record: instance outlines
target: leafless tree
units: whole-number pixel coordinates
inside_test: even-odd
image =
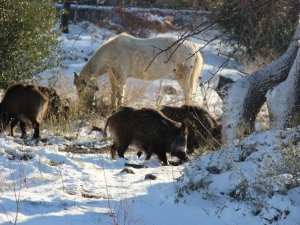
[[[300,64],[299,66],[300,55],[299,46],[300,26],[299,21],[295,26],[295,30],[294,35],[286,51],[280,56],[262,68],[245,77],[242,78],[235,82],[229,79],[220,78],[216,90],[223,99],[222,131],[223,139],[223,144],[228,145],[232,144],[235,140],[245,136],[253,131],[256,118],[263,104],[268,100],[268,106],[270,113],[271,122],[270,123],[271,127],[288,127],[298,125],[300,121],[300,115],[299,111],[300,105],[299,77]],[[270,0],[258,1],[253,1],[245,0],[243,1],[227,1],[230,6],[226,9],[232,9],[224,12],[224,16],[215,21],[218,23],[228,23],[236,21],[238,19],[245,21],[247,18],[255,30],[255,23],[260,26],[262,22],[255,20],[258,19],[248,12],[250,11],[254,12],[266,11],[271,6],[282,3],[280,0],[274,1]],[[204,30],[197,27],[191,32],[185,35],[182,40]],[[234,29],[240,28],[243,34],[248,34],[242,26]],[[243,36],[240,36],[239,42],[246,43]],[[292,1],[294,4],[299,6],[299,2]],[[257,27],[258,30],[263,27]]]
[[[298,80],[296,75],[299,75],[299,64],[300,56],[299,47],[300,25],[298,25],[288,48],[284,54],[266,66],[239,80],[230,84],[227,84],[223,99],[223,112],[222,121],[223,129],[222,131],[224,144],[231,144],[236,139],[244,136],[254,130],[254,123],[257,115],[261,107],[266,101],[266,95],[271,88],[275,88],[272,92],[276,94],[270,95],[269,106],[273,125],[278,124],[278,120],[284,119],[287,120],[290,115],[295,115],[297,107],[296,93],[299,86],[293,85],[288,80]],[[292,97],[294,101],[278,101],[277,94]],[[290,111],[280,116],[271,112],[283,109],[284,107]],[[276,86],[287,79],[285,86],[286,90]],[[282,125],[286,126],[288,125],[287,121]],[[295,93],[294,96],[290,94]]]

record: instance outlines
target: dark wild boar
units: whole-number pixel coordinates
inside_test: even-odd
[[[26,138],[26,122],[30,121],[34,129],[33,139],[40,138],[39,129],[40,125],[46,113],[48,105],[48,99],[44,94],[39,91],[37,87],[33,85],[28,85],[18,84],[9,88],[6,92],[0,104],[0,132],[7,128],[10,122],[11,131],[10,132],[11,136],[13,136],[13,130],[19,121],[19,123],[22,134],[22,138]]]
[[[214,148],[219,147],[221,142],[221,125],[204,109],[198,106],[192,105],[184,105],[180,107],[167,106],[163,106],[160,110],[164,115],[173,120],[178,122],[185,123],[188,129],[187,146],[187,153],[189,154],[193,153],[196,148],[207,146]]]
[[[188,160],[185,151],[187,139],[187,129],[184,123],[181,124],[171,120],[158,111],[153,109],[145,108],[139,110],[128,107],[122,107],[113,115],[108,118],[104,130],[104,134],[106,135],[107,126],[109,127],[110,135],[113,140],[113,144],[111,148],[111,157],[114,158],[117,151],[119,157],[124,158],[124,154],[129,145],[133,145],[147,154],[146,160],[150,159],[152,153],[155,153],[163,164],[164,165],[168,165],[166,153],[172,153],[170,154],[177,157],[183,162]]]
[[[70,111],[68,106],[64,104],[60,97],[57,93],[55,89],[49,87],[41,86],[37,86],[40,91],[47,97],[49,102],[48,107],[48,109],[45,118],[47,120],[52,119],[56,119],[58,122],[60,118],[66,119],[68,118],[69,111]]]

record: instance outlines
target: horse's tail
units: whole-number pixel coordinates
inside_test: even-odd
[[[203,58],[200,52],[197,47],[196,45],[195,47],[195,51],[197,51],[195,55],[195,60],[193,68],[190,79],[190,84],[192,96],[193,98],[194,96],[198,82],[199,77],[201,77],[201,73],[203,66]]]

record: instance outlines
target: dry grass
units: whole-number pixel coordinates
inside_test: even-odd
[[[282,165],[279,166],[282,168],[279,168],[285,172],[285,173],[289,173],[293,175],[294,177],[299,178],[300,176],[300,160],[299,147],[297,146],[289,145],[285,145],[280,148],[281,151],[283,156],[283,161]]]
[[[245,69],[245,72],[249,74],[254,72],[266,65],[270,63],[275,58],[270,55],[262,56],[264,55],[259,55],[257,56],[253,59],[251,59],[242,52],[240,52],[235,55],[234,58],[239,64],[244,65]]]
[[[146,106],[150,106],[152,101],[149,99],[155,95],[154,93],[149,96],[147,94],[151,84],[151,82],[147,81],[140,81],[129,79],[126,83],[124,98],[123,104],[127,106],[131,106],[137,108],[145,107]]]

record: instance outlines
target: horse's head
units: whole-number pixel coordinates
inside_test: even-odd
[[[99,90],[98,85],[97,87],[96,82],[93,78],[87,81],[81,76],[75,72],[74,73],[74,84],[76,87],[80,100],[84,100],[86,102],[91,102],[94,98],[94,93]]]

